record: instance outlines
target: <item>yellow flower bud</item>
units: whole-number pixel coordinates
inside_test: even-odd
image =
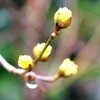
[[[24,69],[27,69],[34,66],[33,62],[33,58],[32,60],[31,56],[27,55],[20,55],[18,59],[18,66]]]
[[[36,58],[38,58],[44,48],[46,44],[44,43],[38,43],[33,49],[33,53]],[[47,61],[50,57],[52,49],[53,48],[49,45],[46,49],[42,55],[41,59],[39,60],[43,61]]]
[[[78,66],[72,61],[68,58],[67,59],[66,58],[60,66],[58,70],[59,75],[64,76],[62,77],[67,77],[73,75],[75,75],[77,72]]]
[[[68,8],[64,7],[65,8],[59,8],[57,12],[55,13],[54,18],[54,20],[57,28],[58,27],[60,29],[67,28],[71,23],[72,13]]]

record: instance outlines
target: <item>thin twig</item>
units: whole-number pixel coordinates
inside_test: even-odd
[[[45,46],[42,51],[38,58],[36,58],[36,61],[35,59],[34,64],[38,64],[37,63],[42,56],[46,49],[52,41],[56,36],[57,35],[53,36],[52,37],[52,33],[51,35],[47,41]],[[55,34],[56,34],[56,33],[55,32]]]
[[[58,74],[51,76],[44,76],[36,75],[36,78],[39,80],[47,82],[53,82],[59,79],[60,78]]]

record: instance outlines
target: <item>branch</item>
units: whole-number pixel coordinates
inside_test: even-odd
[[[44,76],[36,75],[36,77],[39,81],[40,80],[47,82],[53,82],[59,79],[61,77],[57,74],[53,75],[55,76]]]
[[[24,71],[26,70],[22,69],[16,68],[10,64],[5,60],[1,54],[0,55],[0,63],[7,71],[18,75],[21,75],[26,72]]]
[[[58,78],[59,80],[59,75],[58,74],[51,76],[43,76],[39,75],[32,71],[27,72],[26,70],[22,69],[16,68],[10,64],[5,60],[1,54],[0,55],[0,63],[3,67],[4,68],[9,72],[23,77],[25,81],[32,81],[36,79],[37,80],[39,80],[47,82],[53,82],[57,80]]]

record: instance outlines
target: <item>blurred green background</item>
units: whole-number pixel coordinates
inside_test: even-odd
[[[19,55],[22,54],[30,54],[33,58],[32,49],[38,42],[43,42],[47,40],[50,35],[50,34],[54,29],[54,24],[53,17],[55,12],[59,7],[63,7],[65,6],[72,10],[73,15],[72,19],[72,23],[71,26],[66,29],[62,30],[57,38],[53,41],[51,45],[53,46],[53,51],[51,59],[46,63],[39,62],[36,69],[34,69],[38,74],[43,75],[53,75],[57,70],[60,64],[63,60],[64,59],[68,57],[72,60],[73,60],[77,63],[79,67],[78,74],[74,76],[67,79],[61,79],[53,83],[49,83],[40,82],[41,85],[47,90],[44,93],[40,88],[34,89],[30,89],[28,88],[20,77],[7,72],[0,64],[0,100],[100,100],[100,64],[100,8],[100,0],[0,0],[0,54],[11,64],[17,67],[17,60]]]

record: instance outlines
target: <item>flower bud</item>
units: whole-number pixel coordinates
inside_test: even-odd
[[[40,55],[46,44],[44,43],[38,43],[33,49],[33,53],[36,58],[38,58]],[[42,55],[40,59],[41,61],[45,61],[49,60],[51,54],[52,48],[50,45],[46,48],[46,49]]]
[[[59,8],[57,12],[55,13],[54,17],[54,21],[56,25],[56,26],[58,29],[58,30],[66,28],[71,24],[72,14],[72,13],[68,8],[64,7],[65,8]]]
[[[61,76],[66,77],[73,75],[74,75],[78,72],[77,71],[78,66],[72,61],[68,58],[67,59],[66,58],[60,66],[58,70],[58,74]]]
[[[20,55],[18,59],[18,66],[24,69],[27,69],[34,66],[33,62],[33,58],[32,60],[31,56],[27,55]]]

